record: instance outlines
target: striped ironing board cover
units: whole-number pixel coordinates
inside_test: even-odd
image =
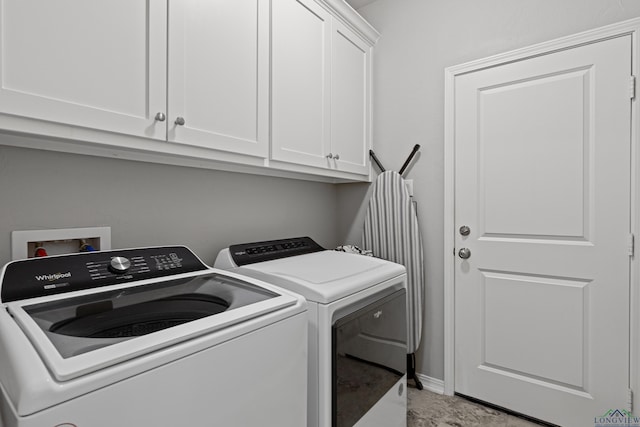
[[[416,206],[408,192],[401,175],[394,171],[386,171],[379,175],[373,186],[372,195],[368,205],[364,224],[363,243],[364,248],[372,251],[374,256],[404,265],[407,270],[407,309],[408,313],[407,350],[408,354],[414,353],[419,346],[421,338],[423,307],[423,284],[424,274],[422,241],[418,223]]]

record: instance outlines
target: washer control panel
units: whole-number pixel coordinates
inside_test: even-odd
[[[6,302],[31,298],[140,280],[149,279],[208,269],[193,252],[183,246],[160,247],[93,252],[38,258],[16,261],[7,264],[3,273],[0,293],[2,302]]]
[[[309,237],[298,237],[294,238],[259,242],[230,245],[229,250],[232,258],[236,265],[238,266],[278,259],[286,257],[301,255],[325,250]]]

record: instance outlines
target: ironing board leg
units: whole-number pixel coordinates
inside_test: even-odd
[[[407,354],[407,378],[409,379],[413,379],[418,390],[422,390],[423,386],[421,382],[417,376],[415,369],[415,353],[410,353],[412,354]]]

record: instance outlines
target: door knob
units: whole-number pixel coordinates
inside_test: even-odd
[[[181,126],[185,125],[185,119],[182,117],[177,117],[175,121],[175,124]]]
[[[155,117],[155,120],[161,122],[165,121],[166,117],[164,113],[160,112],[158,112]]]
[[[470,258],[471,254],[471,251],[467,248],[461,248],[458,253],[458,256],[462,259],[466,259]]]
[[[462,236],[467,236],[469,235],[471,231],[469,227],[465,225],[464,225],[460,227],[459,232]]]

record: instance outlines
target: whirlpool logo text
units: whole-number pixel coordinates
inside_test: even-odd
[[[50,274],[44,275],[39,275],[34,277],[39,281],[53,281],[64,278],[69,278],[73,275],[72,274],[71,272],[61,273],[57,273]]]

